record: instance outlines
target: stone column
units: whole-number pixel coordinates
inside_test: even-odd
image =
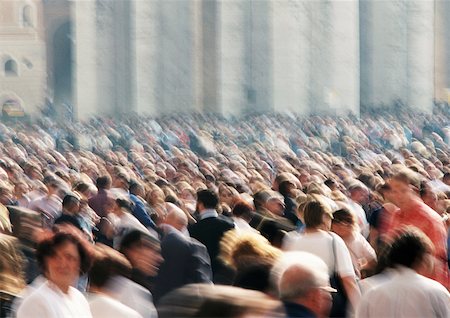
[[[299,0],[295,1],[278,0],[273,2],[273,102],[275,111],[285,111],[303,114],[307,114],[309,110],[311,83],[311,61],[310,56],[312,48],[311,37],[312,20],[311,17],[311,2]]]
[[[408,69],[408,96],[407,100],[408,106],[419,112],[432,113],[434,93],[434,1],[414,0],[407,0],[408,16],[407,24],[408,30],[408,53],[407,57]]]
[[[131,65],[134,75],[133,85],[135,110],[140,114],[149,114],[154,115],[158,113],[158,107],[156,87],[157,75],[157,59],[158,39],[160,35],[157,31],[158,15],[157,1],[139,0],[133,0],[131,9],[132,15],[131,46],[132,54]]]
[[[331,67],[329,71],[330,82],[329,91],[325,93],[325,98],[332,114],[336,114],[341,115],[351,113],[359,115],[359,85],[360,79],[359,66],[359,10],[358,1],[354,0],[346,1],[329,1],[330,42],[326,43],[330,54],[330,63]]]
[[[361,54],[361,104],[373,107],[378,107],[389,106],[398,101],[406,103],[407,97],[407,52],[408,48],[407,43],[407,18],[408,14],[405,0],[398,0],[384,1],[373,0],[369,1],[361,2],[361,37],[362,41]]]
[[[93,115],[97,114],[97,98],[96,65],[96,31],[95,17],[96,13],[95,6],[95,0],[76,0],[71,3],[71,12],[73,24],[74,44],[75,49],[73,65],[74,101],[74,115],[79,119],[87,118]]]
[[[218,48],[218,65],[219,69],[218,76],[218,111],[227,115],[240,114],[242,110],[246,108],[247,103],[245,73],[245,53],[245,33],[250,31],[245,28],[246,18],[246,5],[245,1],[237,0],[230,0],[228,1],[219,1],[217,5],[218,7],[218,19],[219,23],[218,34],[219,43]]]

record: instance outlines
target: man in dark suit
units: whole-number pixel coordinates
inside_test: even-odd
[[[197,210],[199,213],[199,221],[189,227],[190,235],[205,245],[208,251],[210,257],[214,283],[231,283],[229,272],[225,264],[219,259],[220,247],[220,242],[225,232],[229,231],[235,227],[232,220],[222,215],[218,215],[216,208],[219,201],[217,194],[211,190],[200,190],[197,194]]]
[[[198,283],[212,283],[212,275],[210,259],[206,247],[201,243],[194,239],[189,237],[187,230],[188,219],[186,214],[179,208],[171,203],[166,203],[166,209],[168,213],[161,226],[163,233],[161,241],[161,254],[164,260],[155,279],[155,285],[152,292],[155,303],[163,296],[171,291],[187,284]]]

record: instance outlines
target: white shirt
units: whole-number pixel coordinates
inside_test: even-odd
[[[300,233],[293,231],[286,235],[283,241],[283,250],[290,251],[303,251],[311,253],[321,258],[328,266],[330,274],[335,271],[342,277],[355,276],[355,272],[352,263],[350,254],[343,240],[335,234],[330,232],[320,231],[312,233]],[[334,264],[333,247],[333,241],[332,236],[334,237],[335,245],[335,249],[337,264]]]
[[[112,279],[110,291],[113,293],[114,298],[121,302],[123,304],[139,313],[142,317],[147,318],[157,318],[158,316],[156,309],[153,303],[153,299],[151,293],[145,288],[129,279],[122,277],[116,277]]]
[[[88,300],[89,304],[93,318],[101,318],[105,317],[112,318],[142,318],[142,316],[134,310],[126,306],[120,302],[112,298],[105,295],[97,294],[88,294]]]
[[[356,317],[362,317],[366,318],[375,317],[403,317],[407,318],[418,317],[450,317],[450,294],[441,284],[435,281],[418,274],[411,269],[404,267],[399,267],[395,275],[388,281],[368,291],[362,298],[356,313]]]
[[[25,298],[18,308],[17,314],[17,318],[28,318],[32,317],[47,318],[90,318],[92,317],[88,303],[82,293],[70,286],[67,294],[63,293],[58,287],[47,281]]]
[[[366,215],[364,210],[360,204],[350,199],[349,198],[348,203],[351,209],[351,211],[356,218],[359,227],[362,235],[365,237],[368,237],[369,231],[369,226]]]

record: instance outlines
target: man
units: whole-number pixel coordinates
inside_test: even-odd
[[[68,224],[72,225],[77,228],[85,234],[89,240],[93,241],[92,232],[92,228],[88,222],[84,218],[80,213],[80,197],[75,193],[66,194],[62,202],[62,211],[60,216],[55,220],[54,224]]]
[[[391,198],[393,202],[399,209],[390,215],[390,219],[387,222],[387,233],[388,239],[394,237],[399,229],[405,226],[414,226],[421,230],[434,244],[435,270],[428,276],[436,280],[449,289],[449,282],[447,256],[447,232],[443,222],[439,215],[421,200],[418,193],[419,189],[420,181],[418,177],[413,171],[406,169],[393,176],[390,182],[391,192]]]
[[[152,288],[151,280],[157,273],[160,265],[163,260],[160,253],[160,244],[157,239],[138,230],[132,230],[123,237],[120,247],[120,252],[125,256],[132,266],[131,279],[117,279],[115,287],[112,291],[115,298],[125,305],[136,311],[145,318],[152,318],[157,317],[157,313],[153,303],[152,296],[150,292]]]
[[[395,272],[389,280],[371,289],[364,295],[358,308],[356,316],[365,318],[378,317],[450,317],[450,295],[446,288],[437,282],[420,275],[427,274],[432,271],[433,261],[432,253],[433,247],[432,243],[421,231],[411,227],[399,234],[393,242],[388,257],[389,261]]]
[[[98,216],[102,217],[106,217],[108,213],[107,212],[107,208],[110,203],[112,199],[109,194],[109,190],[112,182],[110,177],[105,175],[97,178],[96,182],[96,186],[98,190],[97,194],[90,198],[88,202],[90,207],[96,212]]]
[[[142,197],[144,194],[144,188],[142,184],[136,181],[132,181],[129,189],[130,195],[130,199],[134,205],[132,209],[132,213],[134,217],[148,229],[153,236],[158,237],[157,227],[156,225],[147,213],[144,201]]]
[[[271,275],[276,286],[279,297],[282,301],[288,318],[299,317],[328,317],[332,303],[332,298],[330,292],[336,291],[329,285],[328,267],[320,258],[312,254],[305,252],[288,252],[274,265]]]
[[[367,238],[369,234],[369,225],[366,214],[362,206],[367,203],[369,199],[369,190],[361,181],[355,181],[348,186],[348,190],[350,195],[348,202],[349,206],[357,221],[360,230],[362,235]]]
[[[47,193],[43,196],[37,198],[33,200],[29,203],[28,208],[37,212],[41,213],[44,228],[51,228],[56,218],[60,215],[62,207],[62,202],[59,196],[60,184],[57,179],[53,176],[46,176],[43,181],[43,182],[46,187]]]
[[[260,232],[263,236],[267,238],[272,245],[276,247],[281,247],[284,236],[287,232],[295,230],[295,226],[288,220],[282,217],[282,214],[284,210],[284,204],[283,197],[277,193],[271,190],[263,190],[254,194],[255,213],[250,223],[251,226]]]
[[[131,270],[131,266],[127,259],[120,253],[109,247],[100,244],[96,246],[93,265],[89,272],[89,280],[90,284],[89,289],[88,300],[93,318],[110,317],[124,317],[141,318],[143,317],[134,310],[115,299],[113,290],[118,286],[114,286],[118,276],[124,280]]]
[[[187,230],[188,219],[185,213],[178,207],[171,203],[166,203],[167,216],[162,222],[163,233],[161,243],[161,253],[164,261],[161,265],[155,280],[155,285],[153,291],[155,302],[167,293],[184,285],[195,283],[211,283],[212,277],[210,259],[206,247],[201,243],[185,234]]]
[[[216,283],[230,283],[225,264],[219,259],[220,246],[220,242],[224,234],[235,227],[233,221],[222,215],[218,215],[217,211],[215,210],[219,201],[217,194],[210,190],[200,190],[197,194],[197,210],[199,213],[199,221],[189,227],[189,232],[191,236],[205,245],[211,260],[211,264],[213,275],[213,281]]]

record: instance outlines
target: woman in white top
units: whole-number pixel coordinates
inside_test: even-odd
[[[377,263],[375,251],[369,243],[363,236],[357,228],[357,225],[355,220],[353,214],[346,209],[341,209],[333,213],[332,227],[332,231],[340,236],[344,241],[350,253],[355,272],[358,278],[364,278],[368,276],[367,273],[372,273]]]
[[[83,242],[75,235],[67,233],[59,232],[52,237],[43,241],[38,245],[37,252],[37,259],[42,269],[47,281],[25,298],[19,307],[17,313],[17,318],[27,318],[31,317],[50,318],[92,318],[88,303],[83,295],[76,289],[72,287],[76,282],[80,274],[86,273],[90,267],[91,259]]]
[[[360,298],[360,293],[356,281],[356,277],[349,252],[342,239],[335,234],[330,232],[331,224],[333,216],[331,211],[323,200],[318,196],[307,202],[304,209],[304,215],[305,229],[303,233],[291,232],[286,235],[283,244],[283,249],[290,251],[305,251],[316,255],[322,259],[328,266],[330,272],[336,272],[339,276],[341,280],[346,294],[353,308],[356,308]]]

